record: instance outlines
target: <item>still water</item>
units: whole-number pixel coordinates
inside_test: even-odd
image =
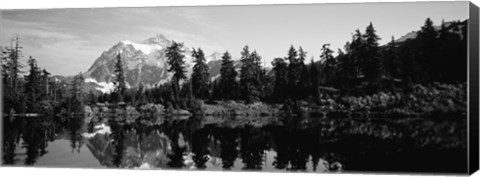
[[[465,118],[434,119],[430,118],[314,118],[307,119],[297,118],[273,118],[269,121],[258,122],[254,119],[212,117],[163,117],[128,119],[116,117],[41,117],[31,118],[18,117],[4,120],[3,159],[4,165],[21,166],[98,168],[120,168],[206,170],[242,170],[315,172],[353,172],[360,171],[465,173],[467,169],[466,124]]]

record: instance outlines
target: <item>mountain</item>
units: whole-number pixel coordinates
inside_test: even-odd
[[[465,25],[466,27],[467,20],[461,22],[459,21],[455,21],[445,22],[444,24],[447,31],[460,35],[462,39],[463,38],[463,34],[462,30]],[[403,42],[409,39],[413,39],[416,38],[419,31],[412,31],[408,33],[395,40],[395,42]],[[433,27],[438,31],[441,29],[441,25],[438,25]]]
[[[85,81],[88,83],[94,83],[100,86],[97,89],[107,93],[113,89],[114,73],[114,65],[116,61],[116,56],[120,54],[126,79],[127,87],[136,87],[141,83],[146,87],[152,87],[158,84],[162,84],[168,82],[173,74],[167,72],[167,59],[165,56],[165,50],[173,42],[162,35],[158,35],[147,39],[139,43],[134,42],[127,40],[121,41],[114,45],[108,50],[103,52],[95,61],[89,69],[84,75]],[[191,75],[193,66],[194,64],[191,55],[191,48],[184,46],[185,64],[187,77]],[[207,62],[216,61],[221,61],[221,53],[215,52],[206,56]]]

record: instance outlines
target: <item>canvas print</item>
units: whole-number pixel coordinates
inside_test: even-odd
[[[329,173],[379,172],[467,174],[467,96],[467,49],[469,17],[469,2],[442,2],[267,5],[112,8],[1,10],[1,33],[2,117],[2,166],[41,167],[144,169]]]

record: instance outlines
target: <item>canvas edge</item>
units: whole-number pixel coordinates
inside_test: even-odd
[[[479,169],[479,49],[479,10],[477,6],[471,2],[469,2],[468,37],[468,50],[467,48],[468,56],[468,83],[469,87],[467,92],[469,96],[468,107],[468,173],[471,175]]]
[[[467,68],[468,80],[468,125],[468,149],[467,153],[468,167],[468,174],[472,174],[479,170],[480,166],[479,165],[479,125],[479,69],[479,8],[474,3],[470,2],[468,4],[469,15],[468,22],[468,46],[467,50],[468,56],[468,64]],[[0,148],[0,157],[3,157],[3,123],[4,119],[3,80],[2,76],[0,76]],[[380,173],[364,171],[356,172],[344,173],[347,174],[357,175],[364,174],[383,174]],[[0,34],[2,31],[2,11],[13,9],[0,9]],[[259,5],[298,5],[296,4],[256,4]],[[369,3],[404,3],[402,2],[366,2]],[[140,7],[109,7],[112,8],[142,8]],[[344,3],[347,4],[358,4],[363,2],[353,2],[351,3]],[[316,3],[319,4],[337,4],[330,1],[330,3]],[[237,5],[216,5],[219,6],[239,6]],[[176,7],[174,6],[153,6],[156,7]],[[415,175],[415,173],[407,172],[405,174]],[[0,169],[3,165],[3,159],[0,163]],[[402,174],[402,172],[395,172],[394,174]],[[385,175],[391,174],[392,173],[385,173]],[[429,1],[421,1],[425,3]],[[185,8],[189,6],[181,6]],[[415,3],[413,2],[405,2],[408,3]],[[436,2],[435,0],[430,2]],[[308,5],[307,3],[302,5]],[[28,10],[34,10],[33,8]],[[52,168],[58,168],[57,166]]]
[[[3,124],[4,118],[4,109],[3,111],[4,106],[4,102],[3,95],[4,97],[3,82],[3,77],[4,76],[0,75],[0,158],[2,159],[0,162],[0,167],[3,166],[3,132],[4,128]],[[2,23],[3,17],[3,10],[0,9],[0,33],[4,32],[3,31],[3,27]],[[0,37],[2,36],[1,34]],[[0,69],[1,71],[1,67]]]

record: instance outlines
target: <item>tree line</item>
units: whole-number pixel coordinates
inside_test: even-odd
[[[307,62],[307,52],[301,47],[290,46],[285,57],[273,58],[271,71],[262,65],[262,58],[259,53],[246,45],[240,53],[239,70],[235,67],[237,63],[228,51],[224,52],[221,60],[220,77],[211,79],[203,50],[201,48],[193,49],[192,54],[195,63],[192,75],[187,78],[183,43],[174,41],[166,48],[165,55],[168,65],[167,71],[172,73],[171,82],[146,88],[141,84],[136,88],[127,88],[123,68],[121,56],[117,55],[117,61],[114,66],[115,89],[112,93],[100,94],[94,92],[82,93],[83,79],[81,72],[69,83],[52,83],[48,81],[48,72],[37,67],[35,59],[30,57],[28,64],[30,68],[28,75],[22,80],[19,76],[22,66],[18,60],[21,54],[21,48],[17,46],[2,49],[2,69],[7,111],[12,107],[16,107],[15,111],[38,110],[41,105],[36,103],[46,100],[57,101],[57,105],[73,108],[86,103],[109,102],[125,102],[135,105],[150,103],[159,103],[168,107],[192,109],[198,106],[198,100],[213,102],[217,100],[236,100],[251,103],[259,101],[271,103],[282,103],[302,100],[317,102],[332,93],[343,95],[366,95],[384,91],[404,91],[414,84],[428,84],[436,82],[453,84],[466,82],[467,51],[467,21],[443,22],[440,27],[435,27],[429,17],[413,38],[398,42],[393,39],[387,45],[379,46],[380,38],[371,22],[363,31],[355,30],[351,41],[346,42],[344,49],[338,49],[336,57],[329,44],[322,45],[318,61],[314,61],[313,57]],[[52,90],[61,92],[62,101],[57,100]]]
[[[185,51],[182,50],[184,43],[174,42],[165,50],[169,66],[168,71],[173,74],[171,82],[146,90],[142,87],[128,96],[130,101],[145,95],[141,101],[160,103],[175,107],[192,107],[192,100],[198,99],[207,101],[224,100],[237,100],[252,103],[258,101],[274,103],[283,103],[291,101],[304,100],[316,102],[333,92],[343,95],[365,95],[377,93],[381,91],[404,91],[414,84],[428,84],[436,82],[453,84],[466,82],[466,59],[467,21],[462,22],[458,21],[448,23],[442,22],[441,27],[435,27],[429,17],[413,38],[398,42],[393,39],[386,45],[380,47],[379,42],[380,38],[371,22],[362,33],[358,28],[352,36],[352,40],[346,43],[344,49],[338,49],[337,56],[333,55],[334,51],[330,48],[330,44],[324,44],[320,49],[320,61],[314,61],[312,56],[308,64],[306,60],[307,52],[300,46],[296,49],[292,44],[284,57],[274,58],[272,62],[273,69],[269,70],[262,65],[262,58],[256,50],[251,50],[247,44],[240,53],[240,70],[236,71],[235,62],[228,51],[223,53],[220,71],[220,78],[210,79],[208,66],[205,60],[205,56],[201,48],[193,49],[192,55],[195,63],[191,77],[187,80],[185,64]],[[116,73],[117,78],[121,78],[120,71]],[[116,79],[118,83],[125,82],[121,79]],[[118,66],[116,70],[121,70],[122,66]]]

